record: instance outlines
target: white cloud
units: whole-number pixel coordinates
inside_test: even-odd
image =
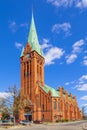
[[[83,104],[82,106],[87,107],[87,104]]]
[[[17,49],[21,49],[23,46],[21,43],[15,42],[15,45]]]
[[[75,43],[74,43],[72,47],[73,47],[73,51],[71,52],[76,53],[82,52],[80,51],[82,50],[81,47],[83,44],[84,46],[84,42],[85,43],[83,39],[80,40]]]
[[[71,83],[68,82],[66,82],[65,85],[67,86]]]
[[[4,92],[0,92],[0,97],[1,99],[5,99],[12,96],[12,94],[10,93]]]
[[[43,38],[41,48],[43,49],[45,60],[45,65],[49,65],[54,64],[56,59],[60,59],[63,55],[64,54],[64,50],[61,48],[55,47],[51,45],[53,44],[50,44],[50,40],[45,38]]]
[[[17,28],[18,28],[16,22],[15,21],[11,21],[10,23],[9,21],[9,28],[10,28],[12,32],[16,32]]]
[[[71,64],[72,63],[76,60],[77,56],[76,54],[72,54],[67,56],[66,55],[66,60],[67,64]]]
[[[47,65],[54,64],[54,60],[59,59],[63,56],[64,52],[63,49],[57,47],[53,47],[49,49],[47,53],[45,53],[45,65]]]
[[[83,59],[83,65],[86,66],[87,66],[87,57],[86,55]]]
[[[62,31],[65,32],[65,36],[66,36],[70,35],[70,31],[71,27],[70,23],[64,22],[66,23],[61,24],[57,24],[53,25],[52,30],[52,32],[59,33]]]
[[[28,23],[22,23],[18,26],[23,27],[29,28],[28,27]]]
[[[82,84],[76,85],[77,90],[83,91],[87,91],[87,83],[85,84],[86,83]]]
[[[9,27],[12,32],[16,32],[19,28],[28,28],[28,24],[26,23],[22,23],[18,25],[15,21],[10,21],[9,23]]]
[[[87,56],[85,56],[84,59],[87,59]]]
[[[45,49],[46,49],[53,46],[50,44],[49,43],[49,39],[43,38],[41,47],[43,51]]]
[[[68,7],[72,6],[75,2],[75,0],[47,0],[47,2],[52,4],[53,5],[57,7],[62,7],[60,6],[64,7]]]
[[[76,84],[75,88],[78,90],[83,91],[87,91],[87,74],[83,75],[77,80],[75,84]]]
[[[69,64],[73,63],[78,57],[78,54],[81,53],[81,52],[83,48],[82,47],[85,43],[86,42],[82,39],[76,42],[72,45],[72,50],[71,54],[66,56],[66,63]]]
[[[83,65],[86,66],[87,66],[87,59],[83,61]]]
[[[76,7],[82,8],[86,8],[87,6],[87,0],[79,0],[77,3]]]
[[[73,83],[74,85],[76,81],[74,80],[75,81],[71,81],[67,82],[69,81],[65,82],[65,84],[66,86],[71,85],[72,87]]]
[[[73,7],[71,6],[78,8],[86,8],[87,6],[87,0],[47,0],[47,3],[49,3],[55,6],[56,7],[66,7],[64,8],[69,7]]]
[[[82,98],[81,96],[81,100],[87,100],[87,96],[83,96]],[[84,105],[87,106],[87,104]]]
[[[87,81],[87,75],[84,75],[79,78],[80,83],[84,83],[82,82]]]

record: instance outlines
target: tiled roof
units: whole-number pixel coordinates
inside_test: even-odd
[[[59,93],[60,92],[51,87],[45,84],[44,86],[40,86],[43,90],[44,91],[47,93],[50,91],[52,95],[52,97],[60,97]]]

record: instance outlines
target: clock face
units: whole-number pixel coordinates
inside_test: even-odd
[[[26,58],[29,58],[30,56],[30,54],[26,54]]]

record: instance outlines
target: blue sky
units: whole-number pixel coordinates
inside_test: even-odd
[[[63,86],[65,90],[68,90],[69,94],[71,91],[73,95],[76,95],[79,106],[86,105],[87,107],[87,0],[40,0],[7,0],[3,0],[1,1],[0,2],[0,58],[1,56],[0,63],[0,95],[4,95],[4,92],[8,89],[9,85],[10,87],[14,86],[15,83],[18,88],[20,88],[20,56],[22,47],[26,45],[28,37],[29,29],[31,20],[32,10],[32,6],[33,4],[34,16],[35,22],[38,36],[39,42],[43,50],[45,59],[46,59],[45,64],[45,83],[55,88],[56,90],[59,86]]]

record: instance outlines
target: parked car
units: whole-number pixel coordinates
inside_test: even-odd
[[[10,121],[8,120],[2,120],[2,123],[8,123]]]
[[[9,120],[2,120],[2,124],[5,124],[3,125],[8,124],[13,125],[13,122],[12,121],[8,119]]]
[[[22,120],[21,119],[20,124],[25,125],[30,125],[30,121],[26,120]]]

